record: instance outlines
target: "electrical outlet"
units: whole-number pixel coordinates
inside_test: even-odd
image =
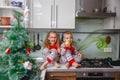
[[[112,48],[104,48],[104,52],[112,52]]]

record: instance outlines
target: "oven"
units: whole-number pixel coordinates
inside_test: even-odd
[[[77,79],[75,80],[115,80],[114,73],[115,72],[77,72]]]
[[[83,72],[85,71],[80,72],[82,71],[78,72],[77,73],[77,79],[75,80],[115,80],[115,77],[114,72],[110,72],[100,71],[95,71],[91,69],[91,71]],[[99,59],[95,59],[97,58],[92,59],[88,59],[88,58],[82,60],[80,64],[81,64],[81,68],[97,68],[95,69],[100,68],[102,68],[100,69],[104,68],[108,69],[106,68],[111,68],[112,70],[113,66],[111,64],[112,58],[108,57],[109,58]]]

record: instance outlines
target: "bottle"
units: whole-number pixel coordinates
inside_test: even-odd
[[[28,8],[28,6],[25,7],[24,15],[24,19],[25,27],[29,27],[29,23],[30,11]]]
[[[77,11],[76,12],[76,17],[78,17],[80,13],[86,12],[85,11],[83,7],[79,7],[81,8]]]

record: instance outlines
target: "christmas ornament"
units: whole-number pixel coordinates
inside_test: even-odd
[[[24,61],[22,60],[18,60],[18,62],[22,64]]]
[[[26,53],[29,54],[30,54],[30,48],[26,48]]]
[[[28,60],[27,62],[24,62],[23,65],[25,69],[31,70],[32,68],[32,62],[31,64]]]
[[[5,54],[9,54],[10,52],[10,48],[8,48],[5,50]]]
[[[5,51],[5,54],[10,54],[10,50],[11,52],[10,48],[12,47],[13,43],[13,41],[11,41],[9,48],[8,47]]]

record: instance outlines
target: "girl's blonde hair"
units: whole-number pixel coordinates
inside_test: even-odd
[[[43,48],[49,48],[50,50],[50,40],[49,42],[48,38],[52,32],[53,33],[56,34],[57,39],[56,44],[56,45],[59,49],[60,45],[60,41],[59,34],[55,31],[52,31],[48,32],[48,33],[45,39],[43,44]]]

